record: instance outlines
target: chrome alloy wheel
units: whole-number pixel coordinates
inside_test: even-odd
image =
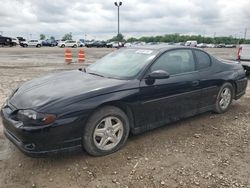
[[[220,99],[219,104],[221,108],[221,109],[225,110],[229,105],[231,101],[232,95],[231,91],[230,89],[226,87],[226,88],[223,89],[220,95]]]
[[[122,122],[119,118],[112,116],[108,116],[101,120],[99,124],[96,127],[93,134],[93,139],[95,144],[98,149],[105,150],[110,150],[114,148],[114,147],[118,145],[122,138],[124,130],[124,127]]]

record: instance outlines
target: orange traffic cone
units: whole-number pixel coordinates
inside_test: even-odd
[[[70,49],[65,49],[65,61],[67,64],[71,64],[72,62],[72,50]]]
[[[85,60],[85,54],[84,49],[80,49],[78,55],[78,63],[83,63]]]

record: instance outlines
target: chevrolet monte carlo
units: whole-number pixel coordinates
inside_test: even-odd
[[[13,91],[1,109],[1,113],[6,137],[11,141],[22,151],[30,156],[43,156],[64,151],[70,151],[82,148],[91,155],[98,156],[110,154],[121,148],[125,143],[130,133],[137,134],[166,124],[184,118],[208,111],[213,111],[217,113],[225,113],[229,108],[232,100],[236,100],[245,94],[247,83],[246,75],[241,64],[218,59],[199,49],[187,47],[161,46],[146,46],[142,47],[133,47],[120,49],[109,54],[86,68],[52,74],[26,82]]]

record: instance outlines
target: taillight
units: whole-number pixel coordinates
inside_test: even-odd
[[[239,47],[237,55],[237,59],[240,60],[241,50],[242,52],[242,47]]]

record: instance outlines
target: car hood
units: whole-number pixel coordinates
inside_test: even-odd
[[[10,103],[18,109],[37,109],[42,108],[47,105],[51,105],[66,99],[72,99],[66,101],[72,101],[82,100],[96,96],[121,90],[128,81],[106,78],[85,73],[81,71],[75,70],[73,71],[67,71],[58,73],[50,74],[50,75],[32,80],[25,83],[17,89],[17,90],[9,100]]]

